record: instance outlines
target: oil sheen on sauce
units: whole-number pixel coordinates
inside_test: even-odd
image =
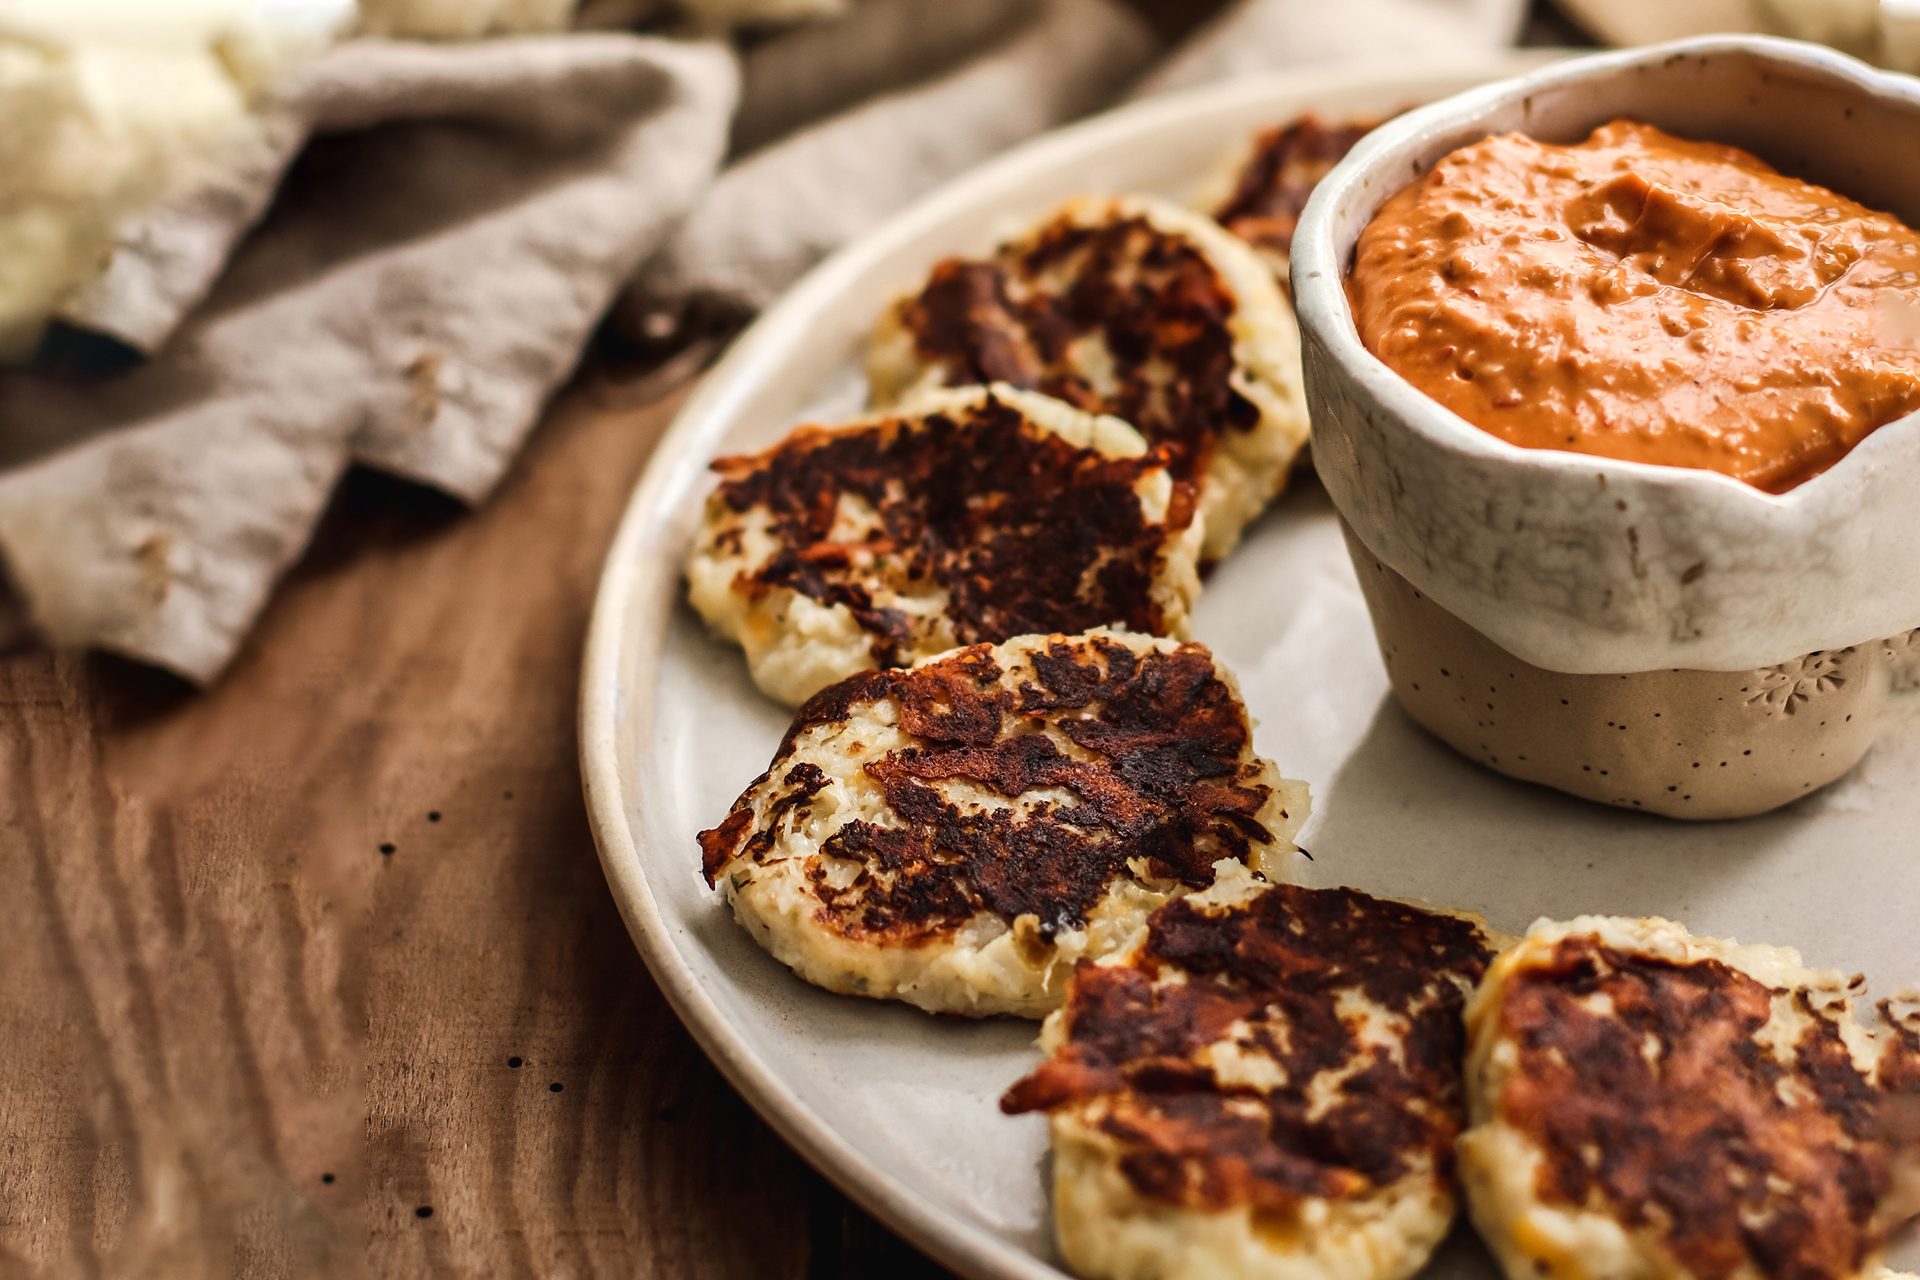
[[[1519,134],[1494,136],[1454,152],[1387,202],[1361,235],[1347,289],[1362,341],[1387,365],[1468,422],[1516,445],[1717,471],[1770,492],[1783,492],[1829,468],[1871,431],[1920,407],[1920,237],[1897,220],[1830,191],[1780,174],[1741,149],[1681,139],[1632,120],[1615,120],[1576,146],[1548,145]]]

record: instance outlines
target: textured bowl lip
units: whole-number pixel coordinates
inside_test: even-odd
[[[1343,286],[1353,246],[1335,243],[1334,212],[1352,190],[1395,171],[1405,172],[1413,157],[1437,136],[1464,133],[1499,111],[1543,91],[1690,59],[1732,55],[1822,77],[1870,97],[1892,97],[1920,106],[1920,79],[1885,72],[1824,46],[1769,36],[1728,35],[1693,38],[1570,59],[1517,78],[1468,90],[1389,120],[1366,136],[1317,186],[1300,218],[1292,248],[1291,284],[1299,325],[1311,331],[1345,375],[1365,384],[1403,427],[1451,451],[1510,465],[1516,474],[1584,474],[1600,463],[1611,473],[1669,491],[1687,491],[1782,514],[1824,502],[1829,491],[1846,486],[1894,443],[1894,433],[1920,431],[1920,411],[1878,427],[1829,469],[1781,494],[1772,494],[1719,472],[1515,445],[1477,427],[1424,394],[1364,347]],[[1373,211],[1405,183],[1382,182]]]

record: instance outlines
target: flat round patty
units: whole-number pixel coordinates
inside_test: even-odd
[[[1292,239],[1300,216],[1316,186],[1362,138],[1384,121],[1375,118],[1330,122],[1311,115],[1289,123],[1260,131],[1245,150],[1231,159],[1218,190],[1203,203],[1217,222],[1260,252],[1272,265],[1279,284],[1286,289]]]
[[[925,286],[887,311],[876,331],[868,366],[874,403],[899,404],[926,387],[998,382],[1039,390],[1088,411],[1116,415],[1137,427],[1149,443],[1168,447],[1177,475],[1205,483],[1206,558],[1217,559],[1232,548],[1242,528],[1280,488],[1307,434],[1296,327],[1267,267],[1243,244],[1204,217],[1146,196],[1076,200],[983,259],[950,258],[935,266]]]
[[[1281,875],[1306,810],[1305,784],[1286,782],[1252,750],[1249,723],[1232,681],[1203,646],[1097,630],[1085,636],[1034,636],[967,648],[911,669],[868,672],[828,688],[802,708],[769,770],[745,791],[721,825],[700,835],[705,876],[724,890],[742,924],[802,977],[836,991],[906,1000],[923,1008],[973,1014],[1009,1012],[1038,1016],[1056,1005],[1075,959],[1117,949],[1155,906],[1213,881],[1215,863],[1225,858]]]
[[[1054,1121],[1057,1220],[1063,1249],[1076,1270],[1087,1276],[1396,1276],[1418,1269],[1453,1220],[1452,1146],[1465,1121],[1460,1075],[1462,1005],[1494,953],[1478,919],[1375,898],[1353,890],[1233,884],[1224,872],[1216,888],[1155,911],[1143,939],[1121,956],[1078,966],[1062,1011],[1049,1020],[1043,1040],[1052,1056],[1001,1100],[1006,1112],[1049,1111]]]
[[[1793,951],[1694,938],[1671,922],[1587,918],[1568,925],[1544,925],[1495,965],[1470,1014],[1475,1127],[1460,1147],[1475,1218],[1489,1244],[1516,1277],[1639,1275],[1837,1280],[1879,1274],[1878,1257],[1892,1225],[1918,1208],[1897,1195],[1900,1143],[1891,1124],[1896,1102],[1920,1102],[1920,1037],[1894,1021],[1877,1043],[1852,1021],[1849,985],[1839,975],[1804,970]]]
[[[1194,487],[1171,476],[1166,456],[1149,452],[1131,427],[1003,386],[936,397],[910,413],[886,415],[838,428],[802,427],[765,453],[723,458],[712,464],[721,477],[687,563],[690,598],[712,627],[744,646],[754,679],[766,693],[793,704],[860,669],[902,666],[955,647],[1033,633],[1076,632],[1111,623],[1147,634],[1186,635],[1188,606],[1198,591]]]

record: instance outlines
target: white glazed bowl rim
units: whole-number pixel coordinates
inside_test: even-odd
[[[1898,634],[1920,624],[1920,537],[1899,537],[1920,479],[1920,413],[1883,425],[1830,470],[1781,495],[1771,495],[1718,473],[1514,446],[1473,426],[1399,377],[1361,344],[1342,285],[1359,232],[1385,199],[1445,154],[1495,132],[1527,126],[1541,104],[1558,103],[1561,118],[1581,114],[1563,105],[1590,88],[1618,99],[1623,81],[1658,85],[1719,59],[1818,93],[1843,94],[1910,120],[1915,153],[1920,156],[1920,80],[1884,73],[1824,47],[1767,37],[1720,36],[1574,59],[1513,80],[1468,91],[1393,119],[1369,135],[1320,185],[1302,215],[1292,250],[1292,277],[1315,409],[1316,459],[1336,503],[1367,547],[1442,605],[1523,659],[1555,671],[1622,672],[1677,667],[1739,671]],[[1560,513],[1559,535],[1607,542],[1549,563],[1516,538],[1509,547],[1486,537],[1445,551],[1422,545],[1404,515],[1366,491],[1363,462],[1348,455],[1349,424],[1323,422],[1315,379],[1334,379],[1367,407],[1368,428],[1426,463],[1472,471],[1478,501],[1509,487],[1522,508],[1560,490],[1606,489],[1610,501]],[[1582,128],[1542,128],[1553,141],[1574,141],[1619,111],[1606,105],[1590,110]],[[1716,549],[1730,560],[1711,591],[1688,590],[1716,564]],[[1653,513],[1652,525],[1626,525],[1613,506],[1616,495],[1634,508],[1629,520]],[[1899,214],[1920,227],[1920,181]],[[1456,560],[1482,553],[1492,561],[1463,568]],[[1869,530],[1862,520],[1887,516]]]

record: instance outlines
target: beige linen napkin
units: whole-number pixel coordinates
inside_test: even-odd
[[[849,0],[358,0],[358,34],[404,38],[469,39],[493,35],[560,31],[572,26],[589,30],[628,29],[676,15],[685,28],[714,36],[735,28],[802,21],[843,14]]]
[[[1141,72],[1155,49],[1154,37],[1137,16],[1114,0],[1042,0],[1026,23],[996,47],[929,84],[880,97],[800,131],[729,168],[700,201],[677,234],[643,272],[636,286],[643,305],[670,307],[693,296],[713,296],[750,308],[762,307],[828,253],[945,180],[996,152],[1107,103]]]
[[[361,34],[380,37],[452,39],[471,39],[492,35],[561,31],[570,24],[578,0],[359,0],[357,30]]]
[[[631,73],[631,47],[619,41],[497,40],[451,46],[366,39],[349,42],[297,71],[261,110],[260,127],[235,137],[170,196],[140,213],[119,229],[114,253],[104,277],[60,313],[62,320],[108,334],[147,354],[159,349],[224,269],[235,245],[262,215],[290,161],[311,135],[443,117],[493,123],[505,129],[543,131],[571,128],[570,115],[587,131],[605,127],[594,99],[602,89],[619,93]],[[717,98],[707,105],[725,111]]]
[[[931,81],[1010,38],[1034,17],[1034,0],[863,0],[837,20],[804,25],[755,45],[742,56],[742,89],[731,132],[731,150],[736,159],[818,120],[852,107],[869,98]]]
[[[1133,96],[1143,96],[1276,69],[1394,54],[1430,54],[1498,49],[1514,43],[1525,19],[1526,0],[1241,0],[1203,27],[1137,87]]]
[[[225,664],[281,571],[297,556],[342,469],[357,459],[476,500],[490,489],[619,285],[696,200],[721,158],[737,79],[732,55],[721,47],[613,35],[516,39],[461,47],[356,42],[331,53],[303,87],[298,119],[335,132],[312,143],[265,223],[242,243],[216,285],[151,363],[103,385],[79,389],[24,372],[0,376],[0,423],[21,424],[12,446],[80,441],[0,476],[0,550],[36,627],[54,644],[104,646],[205,681]],[[247,193],[233,193],[222,217],[199,222],[199,275],[246,222]],[[181,270],[150,292],[177,309],[192,298],[195,271]]]

